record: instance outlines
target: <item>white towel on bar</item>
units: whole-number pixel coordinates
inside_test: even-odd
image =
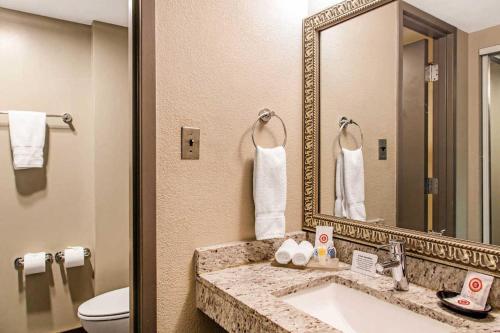
[[[260,240],[274,238],[283,238],[285,235],[285,219],[286,197],[287,186],[286,169],[286,156],[285,149],[281,146],[273,148],[264,148],[257,146],[254,163],[253,184],[253,193],[255,209],[255,229],[256,239]]]
[[[18,111],[9,111],[9,127],[11,147],[13,154],[13,164],[15,170],[31,168],[42,168],[44,163],[43,152],[45,140],[46,122],[46,114],[42,112]]]
[[[353,150],[342,149],[343,165],[343,174],[344,198],[347,216],[348,218],[361,221],[366,221],[365,200],[364,177],[364,165],[362,149],[361,148]]]

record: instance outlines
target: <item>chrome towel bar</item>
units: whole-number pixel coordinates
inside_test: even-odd
[[[69,113],[66,113],[62,114],[47,114],[46,117],[58,117],[62,118],[63,122],[67,124],[69,124],[71,123],[73,119],[71,114]],[[5,111],[0,111],[0,114],[5,115],[6,115],[9,113]]]

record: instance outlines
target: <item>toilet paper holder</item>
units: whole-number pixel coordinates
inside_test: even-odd
[[[55,259],[57,263],[63,263],[64,261],[64,251],[58,251],[55,255]],[[89,257],[91,256],[91,252],[89,248],[84,248],[84,257]]]
[[[17,257],[14,261],[14,265],[15,269],[20,269],[24,267],[24,258],[22,257]],[[46,253],[45,256],[45,261],[48,263],[52,263],[53,261],[53,255],[50,253]]]

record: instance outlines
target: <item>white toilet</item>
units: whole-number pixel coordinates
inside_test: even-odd
[[[129,287],[128,287],[107,292],[95,297],[81,304],[78,309],[78,315],[84,329],[89,333],[129,333]]]

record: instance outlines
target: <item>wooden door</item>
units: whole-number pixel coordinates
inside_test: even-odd
[[[402,101],[402,109],[399,116],[398,143],[398,227],[421,231],[426,231],[427,222],[427,202],[424,183],[427,176],[426,168],[427,154],[427,85],[425,79],[425,68],[427,64],[428,50],[427,40],[422,40],[403,46]]]

